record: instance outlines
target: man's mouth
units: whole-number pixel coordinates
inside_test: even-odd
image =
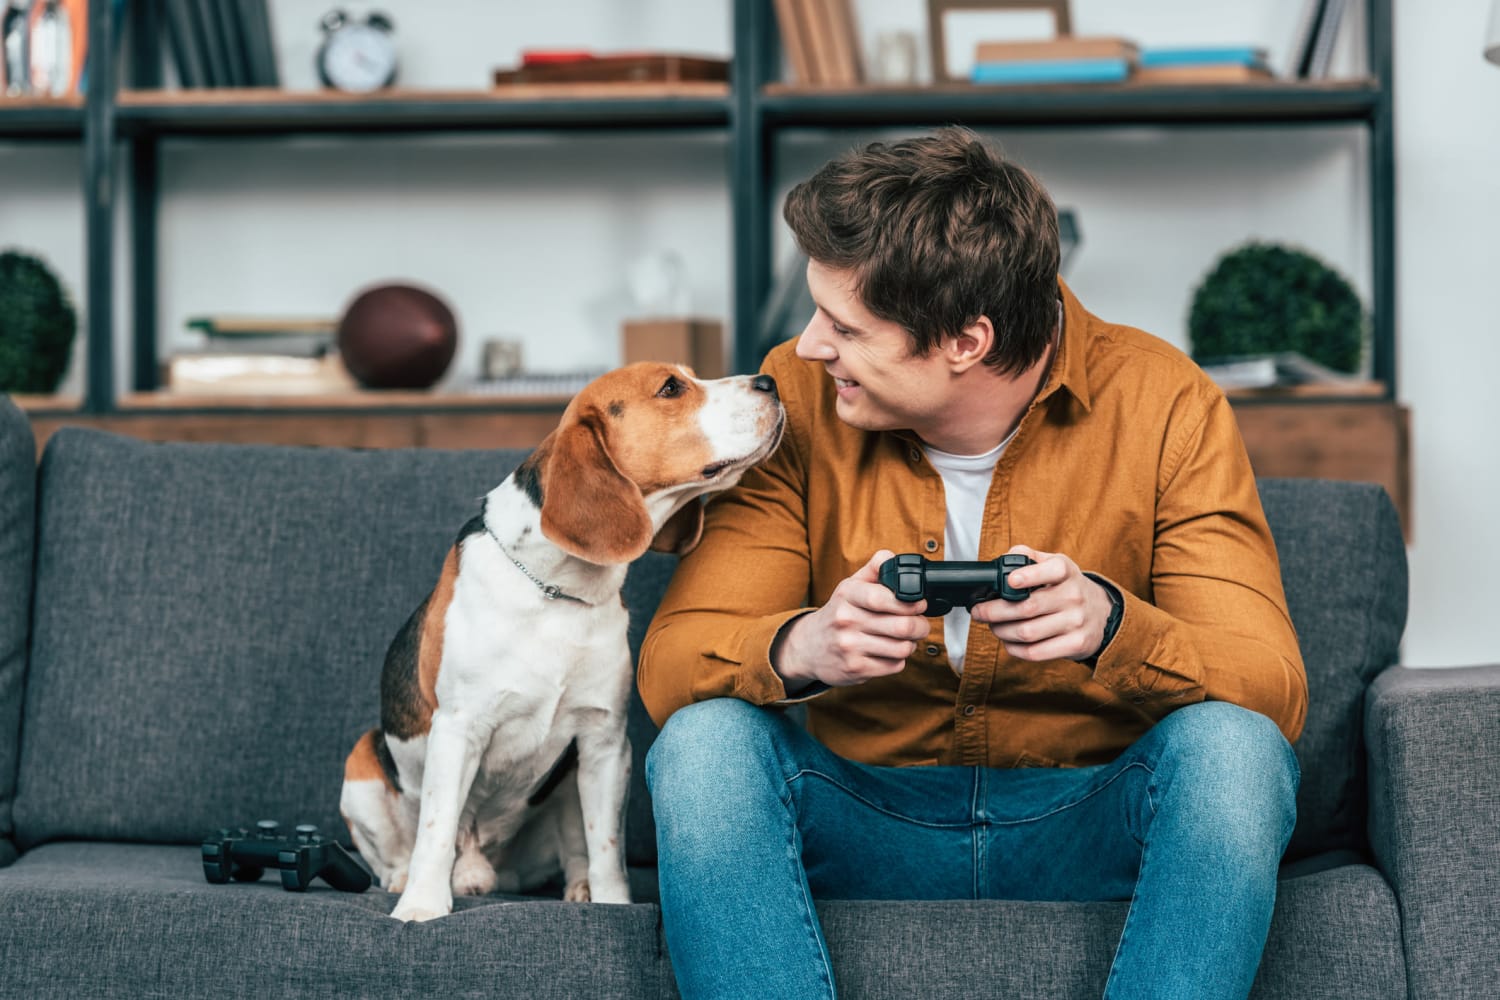
[[[857,387],[859,383],[849,379],[840,378],[836,376],[832,376],[836,384],[836,388],[840,390]]]

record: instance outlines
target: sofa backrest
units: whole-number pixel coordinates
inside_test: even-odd
[[[97,432],[65,429],[52,437],[40,471],[35,604],[15,824],[21,846],[64,837],[194,843],[206,829],[267,819],[313,823],[348,840],[337,807],[343,760],[354,740],[378,720],[379,671],[389,640],[433,585],[446,550],[485,492],[520,462],[524,452],[345,451],[206,444],[148,444]],[[1289,604],[1309,674],[1311,708],[1297,752],[1304,773],[1290,858],[1364,844],[1364,778],[1360,720],[1361,695],[1375,673],[1395,659],[1406,608],[1406,560],[1393,506],[1379,487],[1305,480],[1263,480],[1260,491],[1279,547]],[[656,853],[642,759],[656,730],[636,699],[630,721],[635,760],[627,837],[631,861],[648,864]],[[675,563],[667,556],[650,555],[633,565],[626,586],[634,654]]]
[[[1266,516],[1276,542],[1287,599],[1308,676],[1309,704],[1304,730],[1295,748],[1303,775],[1298,797],[1298,821],[1286,855],[1289,861],[1335,849],[1366,849],[1366,780],[1362,722],[1364,692],[1377,673],[1397,661],[1407,613],[1408,579],[1406,551],[1396,510],[1385,489],[1373,484],[1294,479],[1262,479],[1258,484]]]
[[[12,808],[20,746],[19,735],[28,643],[34,534],[35,466],[36,447],[28,421],[8,395],[0,394],[0,868],[16,858],[12,822]]]
[[[485,494],[518,464],[525,452],[357,451],[200,444],[149,444],[95,431],[62,430],[50,440],[40,471],[35,618],[15,819],[21,846],[65,838],[194,843],[208,830],[274,818],[288,826],[307,821],[349,840],[337,810],[344,758],[359,735],[378,723],[380,667],[391,638],[435,584],[444,555]],[[650,555],[633,566],[626,585],[636,649],[675,560]],[[655,857],[646,793],[638,786],[632,796],[628,849],[637,862]],[[638,777],[653,728],[638,703],[632,719]]]

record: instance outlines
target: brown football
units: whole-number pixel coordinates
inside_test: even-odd
[[[347,369],[364,387],[379,389],[420,389],[430,387],[442,377],[454,357],[457,345],[457,325],[453,312],[439,297],[421,288],[399,284],[381,284],[360,292],[347,307],[338,325],[338,345]]]

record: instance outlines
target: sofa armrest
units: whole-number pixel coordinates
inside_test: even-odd
[[[1377,862],[1393,886],[1400,906],[1410,998],[1476,998],[1493,995],[1495,970],[1500,959],[1500,666],[1445,669],[1388,668],[1374,680],[1366,695],[1365,733],[1369,762],[1369,835]]]

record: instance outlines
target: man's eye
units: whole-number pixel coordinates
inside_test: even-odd
[[[675,376],[669,376],[656,395],[661,398],[673,398],[681,394],[682,385]]]
[[[851,335],[852,331],[845,327],[836,324],[832,324],[833,331],[838,335],[842,337],[846,337]]]

